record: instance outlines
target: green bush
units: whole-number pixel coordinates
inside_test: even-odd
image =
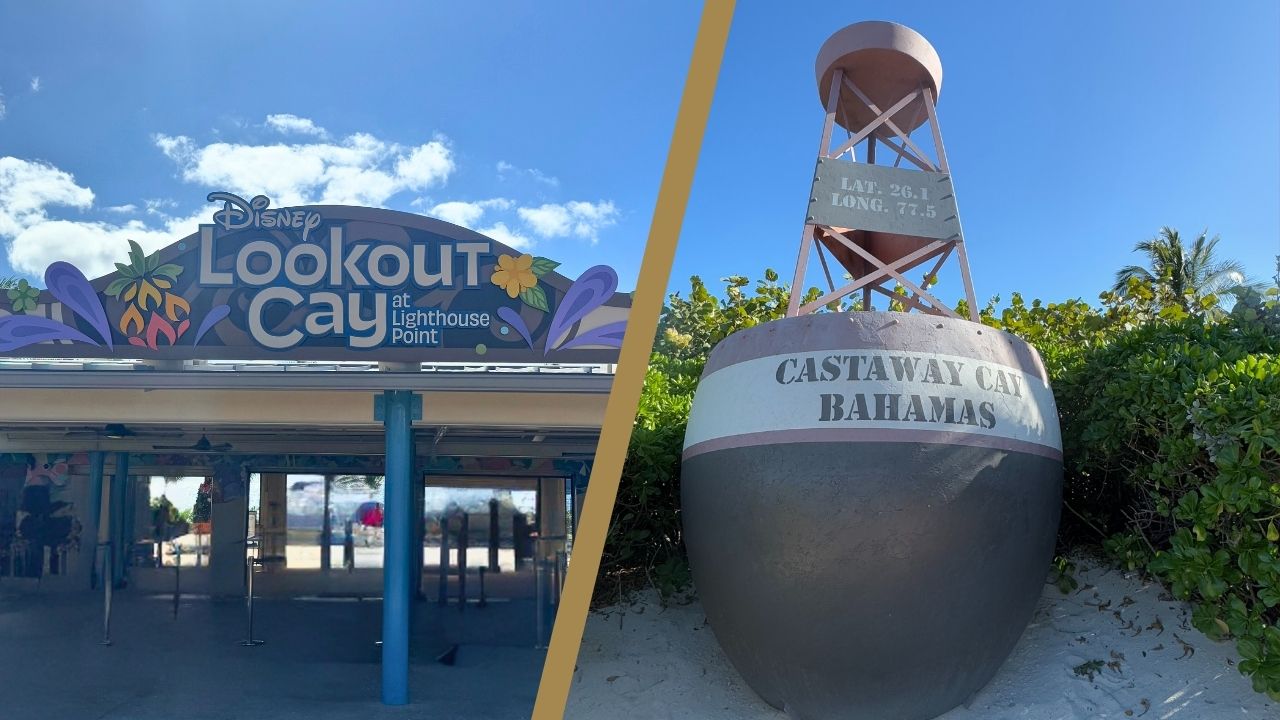
[[[1072,439],[1068,459],[1068,503],[1108,535],[1104,548],[1129,569],[1146,569],[1168,584],[1176,597],[1193,602],[1193,625],[1213,639],[1236,638],[1241,672],[1251,677],[1255,689],[1280,699],[1280,560],[1280,335],[1280,311],[1273,297],[1242,297],[1228,317],[1184,317],[1152,322],[1124,331],[1068,371],[1054,391],[1074,408],[1068,423],[1064,416],[1064,438]]]
[[[1280,698],[1280,521],[1280,295],[1241,289],[1231,313],[1222,312],[1215,297],[1200,298],[1193,315],[1181,305],[1159,305],[1159,293],[1147,283],[1132,280],[1123,293],[1102,293],[1100,309],[1078,301],[1044,305],[1014,296],[1009,307],[998,314],[989,306],[983,313],[984,322],[1025,338],[1039,349],[1051,379],[1062,425],[1066,476],[1060,552],[1100,539],[1109,555],[1128,569],[1150,572],[1169,586],[1174,595],[1193,604],[1192,624],[1214,639],[1234,638],[1241,660],[1239,667],[1258,691]]]

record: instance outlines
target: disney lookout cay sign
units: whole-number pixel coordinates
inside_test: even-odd
[[[91,280],[69,262],[55,262],[47,268],[43,292],[24,284],[0,295],[0,356],[169,359],[283,359],[532,362],[613,362],[622,341],[630,298],[616,292],[617,274],[607,266],[590,267],[573,282],[555,272],[556,262],[516,251],[487,237],[440,220],[389,210],[343,206],[273,207],[265,195],[246,200],[230,193],[212,193],[207,198],[222,205],[198,232],[149,255],[132,240],[115,273]]]

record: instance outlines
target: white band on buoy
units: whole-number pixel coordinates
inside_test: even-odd
[[[778,354],[748,360],[714,370],[700,381],[686,431],[684,457],[733,447],[810,442],[917,442],[979,446],[1062,459],[1062,444],[1052,390],[1041,377],[1004,365],[962,356],[895,350],[850,349]]]

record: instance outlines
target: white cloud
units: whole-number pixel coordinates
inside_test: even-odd
[[[3,92],[0,92],[0,120],[4,120],[7,114],[7,109],[5,104]]]
[[[133,203],[115,206],[110,206],[105,209],[109,212],[123,214],[130,214],[137,211],[137,206]]]
[[[503,222],[498,222],[491,226],[476,230],[481,234],[489,237],[514,249],[525,250],[530,249],[534,243],[531,239],[512,230]]]
[[[572,224],[571,218],[567,208],[562,205],[545,204],[540,207],[534,208],[520,208],[517,213],[537,234],[546,237],[558,237],[568,234]]]
[[[323,139],[328,138],[328,133],[324,128],[317,125],[310,119],[287,113],[271,114],[266,116],[266,125],[271,128],[283,134],[297,134],[313,136]]]
[[[94,191],[78,184],[71,174],[47,163],[0,156],[0,240],[5,241],[8,263],[16,271],[40,276],[51,262],[61,260],[72,262],[91,278],[108,272],[127,250],[126,239],[133,239],[149,250],[157,249],[195,230],[204,209],[189,218],[164,217],[159,227],[148,226],[136,219],[121,224],[51,218],[48,211],[55,206],[87,210],[93,206]],[[137,206],[125,205],[106,208],[112,212],[133,212]]]
[[[27,228],[47,220],[48,216],[46,210],[47,206],[66,206],[87,210],[92,204],[95,194],[88,188],[78,185],[72,175],[49,164],[36,161],[28,161],[9,156],[0,157],[0,237],[12,237]]]
[[[399,158],[396,163],[396,173],[404,182],[407,188],[417,190],[443,183],[455,168],[451,152],[443,138],[437,137],[437,139],[413,149],[408,156]]]
[[[155,145],[179,166],[184,180],[246,196],[266,194],[279,206],[310,204],[347,204],[382,206],[394,195],[405,190],[420,190],[444,184],[456,167],[446,138],[438,137],[414,148],[383,141],[369,134],[357,133],[336,142],[257,145],[220,142],[199,146],[190,137],[154,135]]]
[[[39,76],[33,76],[30,82],[30,88],[33,93],[38,93],[41,89],[41,80]]]
[[[473,229],[487,210],[508,210],[512,205],[512,201],[502,198],[495,198],[476,202],[449,201],[438,204],[430,208],[427,213],[432,216],[457,225]]]
[[[147,214],[162,216],[167,216],[166,209],[177,207],[177,202],[171,199],[161,198],[152,198],[143,200]]]
[[[191,139],[184,136],[171,137],[156,133],[153,137],[154,142],[166,156],[176,161],[182,161],[189,160],[194,153],[194,144]]]
[[[545,238],[565,237],[571,235],[588,240],[593,244],[598,241],[598,234],[601,229],[616,224],[618,212],[611,201],[603,201],[596,203],[581,201],[572,201],[564,204],[544,204],[538,207],[519,208],[517,212],[521,219],[538,235]]]
[[[499,161],[496,167],[500,179],[504,179],[507,174],[522,174],[527,175],[534,180],[554,187],[558,187],[560,183],[559,179],[553,176],[546,175],[536,168],[522,169],[510,163],[503,161]]]
[[[133,239],[147,252],[157,250],[195,231],[207,214],[204,208],[190,218],[170,218],[161,228],[149,227],[137,219],[121,224],[52,220],[41,222],[23,230],[14,237],[8,248],[8,262],[15,270],[40,277],[50,263],[60,260],[70,262],[91,278],[102,276],[114,269],[114,263],[124,259],[128,250],[127,240]]]
[[[505,198],[493,198],[474,202],[464,201],[449,201],[438,203],[425,210],[426,214],[454,224],[471,229],[509,246],[514,249],[525,250],[532,248],[535,243],[532,238],[514,230],[501,220],[481,226],[481,219],[494,211],[506,211],[516,206],[514,202]],[[429,203],[420,197],[411,204],[424,208]]]

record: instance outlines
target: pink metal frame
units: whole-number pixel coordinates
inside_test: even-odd
[[[808,222],[803,228],[787,313],[788,317],[811,313],[862,289],[862,309],[871,310],[873,293],[881,294],[921,312],[950,317],[960,316],[919,284],[903,275],[908,270],[937,258],[926,277],[933,278],[953,254],[958,262],[971,321],[980,320],[961,229],[954,238],[933,241],[921,248],[892,262],[885,262],[849,238],[847,230]],[[950,173],[938,122],[932,88],[920,87],[910,92],[883,111],[838,68],[833,75],[827,95],[826,114],[819,147],[819,157],[858,162],[858,146],[863,144],[866,163],[875,164],[877,145],[882,145],[894,153],[894,166],[898,167],[903,160],[924,171]],[[832,137],[840,107],[841,91],[845,91],[877,116],[870,123],[855,131],[850,129],[849,138],[832,150]],[[917,116],[922,106],[931,130],[936,159],[931,159],[892,118],[916,99],[923,100],[917,107]],[[834,282],[823,247],[824,242],[841,246],[866,262],[870,270],[838,288]],[[811,302],[801,305],[811,246],[815,249],[829,291]],[[885,287],[896,282],[912,294],[904,296]]]

